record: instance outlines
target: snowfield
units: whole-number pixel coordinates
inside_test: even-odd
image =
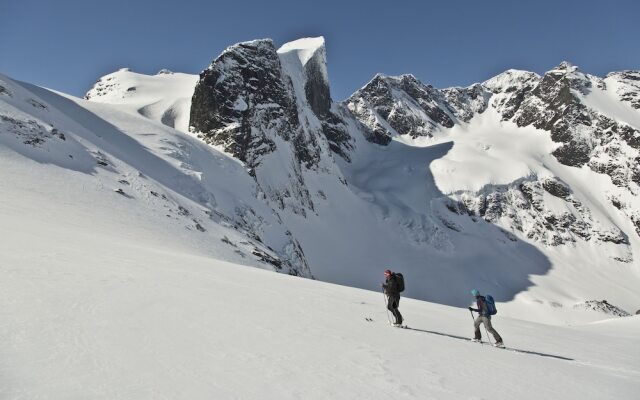
[[[554,399],[635,399],[640,390],[640,355],[636,340],[640,331],[640,317],[636,316],[573,327],[549,326],[496,315],[494,324],[509,348],[520,349],[522,353],[471,343],[472,323],[468,310],[402,298],[400,308],[411,329],[403,330],[388,326],[382,294],[248,268],[188,253],[172,242],[161,242],[133,225],[117,234],[109,222],[56,201],[54,206],[44,208],[38,193],[24,187],[20,197],[3,198],[0,250],[3,289],[0,293],[0,382],[1,399],[328,399]]]
[[[640,308],[638,255],[640,251],[637,185],[615,186],[611,177],[588,168],[563,165],[551,154],[558,146],[546,131],[504,120],[496,111],[510,100],[510,84],[520,89],[542,77],[513,69],[484,83],[494,91],[469,98],[480,86],[450,89],[448,97],[469,99],[468,120],[464,108],[427,115],[450,100],[433,88],[420,92],[423,104],[396,88],[385,98],[386,83],[422,88],[413,76],[379,77],[349,105],[330,101],[324,38],[306,38],[275,48],[269,40],[250,42],[228,48],[206,71],[223,74],[212,85],[227,81],[234,91],[216,134],[229,140],[249,123],[247,159],[233,156],[229,144],[190,128],[191,101],[200,76],[162,71],[151,77],[123,69],[100,79],[84,100],[0,76],[0,399],[591,399],[637,400],[640,389],[640,315],[612,318]],[[613,74],[578,98],[592,109],[634,127],[640,127],[640,112],[618,99],[636,89]],[[472,343],[471,288],[495,295],[500,313],[492,320],[508,349]],[[399,307],[410,329],[390,328],[380,283],[387,267],[404,273],[408,286]],[[368,101],[396,107],[388,120],[426,135],[399,134]],[[277,96],[261,101],[253,85],[257,71]],[[384,145],[372,143],[366,122],[392,133]],[[638,149],[625,145],[599,156],[634,156]],[[247,81],[233,56],[255,68]],[[475,113],[488,97],[497,104]],[[274,59],[253,59],[262,51]],[[242,118],[263,114],[265,121]],[[261,112],[282,109],[282,116]],[[456,123],[444,129],[448,117]]]

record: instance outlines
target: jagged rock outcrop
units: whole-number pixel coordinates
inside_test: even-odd
[[[419,81],[411,75],[392,77],[379,75],[349,98],[345,103],[359,121],[369,129],[368,141],[386,146],[395,136],[432,137],[436,133],[446,135],[448,129],[458,124],[467,123],[490,107],[495,110],[501,120],[515,123],[519,127],[532,126],[549,132],[551,140],[560,144],[551,154],[564,165],[576,167],[587,166],[595,172],[608,175],[616,186],[627,189],[635,196],[640,193],[640,155],[639,151],[640,133],[636,127],[617,119],[590,102],[592,92],[613,91],[619,100],[640,109],[640,72],[628,71],[610,74],[604,79],[584,74],[566,61],[542,76],[528,71],[509,70],[482,83],[465,88],[436,89]],[[459,203],[447,205],[452,211],[472,215],[522,233],[530,239],[554,246],[581,240],[594,240],[627,246],[629,242],[627,234],[616,226],[602,225],[571,191],[570,187],[558,180],[533,176],[505,185],[490,185],[478,192],[464,191],[448,196]],[[640,235],[640,216],[620,203],[619,208],[633,224]],[[547,207],[550,202],[557,203],[555,207]],[[629,262],[631,256],[622,258]]]
[[[506,121],[511,119],[519,109],[523,102],[533,90],[540,82],[541,76],[532,72],[510,69],[499,75],[484,82],[482,86],[491,92],[491,104],[502,116],[502,120]]]
[[[582,240],[587,241],[592,239],[604,242],[628,245],[629,241],[627,235],[616,227],[605,227],[593,218],[589,209],[585,207],[579,199],[574,196],[569,186],[555,178],[546,178],[542,179],[523,179],[508,185],[494,185],[478,192],[467,192],[451,195],[446,208],[453,212],[481,218],[486,221],[510,228],[521,233],[529,239],[552,246],[557,246]]]
[[[310,171],[332,173],[340,180],[340,174],[334,162],[332,153],[347,159],[352,140],[341,108],[331,101],[326,65],[324,38],[308,38],[285,44],[278,50],[269,39],[241,43],[228,48],[201,74],[193,95],[190,118],[190,129],[208,143],[218,145],[244,163],[258,184],[258,196],[264,196],[277,210],[289,209],[302,216],[315,210],[314,201],[306,183],[306,174]]]
[[[288,142],[297,140],[301,132],[295,101],[292,92],[291,84],[284,75],[272,40],[256,40],[235,45],[229,48],[213,61],[210,67],[201,73],[193,95],[190,116],[190,127],[201,135],[206,142],[222,146],[225,150],[246,163],[249,168],[255,168],[263,155],[275,151],[277,137]],[[317,160],[318,156],[312,145],[307,148],[298,147],[300,161],[310,164]]]
[[[293,42],[276,51],[272,41],[267,39],[241,43],[228,48],[201,74],[192,99],[190,122],[191,130],[199,133],[206,142],[223,146],[225,150],[244,162],[253,170],[260,162],[261,157],[276,150],[277,139],[294,144],[295,159],[307,168],[314,168],[319,163],[323,136],[328,140],[332,150],[345,157],[349,144],[350,137],[340,118],[333,112],[326,70],[326,59],[323,39],[312,48],[306,43]],[[302,110],[309,107],[317,120],[309,122]]]
[[[604,80],[581,72],[570,63],[564,62],[543,76],[524,71],[509,70],[483,83],[466,88],[455,88],[440,90],[421,83],[413,76],[388,77],[379,75],[347,100],[346,104],[361,122],[371,130],[370,141],[380,144],[387,144],[393,136],[408,135],[412,137],[432,136],[435,131],[453,127],[456,123],[467,122],[476,115],[485,111],[489,103],[498,111],[504,121],[512,121],[521,127],[531,125],[550,132],[552,140],[563,144],[552,153],[562,164],[578,167],[586,164],[595,171],[609,175],[617,186],[628,186],[630,182],[640,183],[640,131],[636,127],[616,120],[585,103],[583,99],[596,87],[600,90],[615,90],[620,99],[635,108],[640,108],[640,73],[635,70],[609,74]]]
[[[345,101],[346,105],[372,133],[368,139],[377,144],[388,144],[394,136],[408,135],[414,138],[422,136],[430,137],[436,131],[442,128],[450,128],[460,122],[467,122],[475,115],[482,112],[486,109],[489,96],[480,84],[465,88],[452,88],[440,90],[430,85],[425,85],[412,75],[405,75],[394,77],[378,74],[375,78]]]
[[[550,132],[552,140],[563,144],[552,153],[564,165],[579,167],[587,165],[596,172],[609,175],[616,186],[627,187],[631,182],[640,183],[640,166],[638,162],[640,143],[640,131],[626,123],[617,121],[585,103],[584,98],[595,90],[607,90],[606,82],[599,78],[581,73],[576,67],[564,61],[559,66],[545,74],[533,90],[527,90],[528,94],[513,117],[513,121],[519,126],[531,125]],[[628,72],[621,75],[609,74],[610,79],[636,77],[634,73]],[[629,101],[635,98],[624,90],[621,96]]]
[[[581,309],[590,311],[594,311],[606,314],[617,317],[627,317],[631,315],[628,312],[616,306],[611,304],[606,300],[599,301],[597,300],[589,300],[582,303],[577,304],[573,307],[576,309]]]
[[[343,108],[333,103],[330,93],[330,87],[327,69],[326,50],[324,38],[306,38],[287,43],[277,50],[285,72],[291,79],[298,102],[298,109],[304,115],[303,109],[311,108],[312,118],[307,115],[301,119],[308,128],[315,131],[315,118],[319,123],[322,134],[327,141],[331,150],[345,159],[349,161],[349,152],[352,148],[352,138],[345,122],[346,117]]]
[[[366,86],[359,90],[346,101],[347,106],[365,126],[371,130],[372,134],[369,140],[379,144],[388,144],[393,136],[406,135],[413,137],[428,136],[440,126],[451,128],[454,124],[453,117],[445,105],[446,99],[442,93],[430,86],[423,86],[413,75],[405,75],[398,77],[391,77],[377,74]]]
[[[640,71],[628,71],[612,72],[606,76],[605,80],[613,83],[612,88],[623,102],[628,102],[634,109],[640,109]]]

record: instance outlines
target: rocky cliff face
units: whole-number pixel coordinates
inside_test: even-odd
[[[257,40],[238,44],[229,48],[213,61],[210,67],[201,73],[193,95],[190,118],[190,126],[192,130],[199,133],[206,142],[221,146],[232,155],[246,163],[248,168],[255,168],[260,162],[261,157],[276,150],[276,140],[280,138],[287,142],[299,140],[301,132],[295,100],[292,94],[291,82],[284,75],[272,40]],[[301,161],[312,164],[318,153],[313,151],[313,146],[299,148],[298,155]]]
[[[608,175],[614,184],[636,196],[640,193],[640,132],[632,125],[619,120],[590,103],[592,93],[612,95],[636,109],[640,108],[639,89],[640,75],[635,71],[614,72],[603,79],[581,73],[577,68],[565,62],[542,76],[527,71],[509,70],[483,83],[464,88],[439,89],[423,84],[411,74],[395,77],[378,75],[341,105],[333,103],[330,95],[324,39],[317,38],[294,41],[276,49],[270,40],[260,40],[238,44],[227,49],[201,74],[192,99],[190,129],[209,143],[222,146],[226,151],[245,163],[266,197],[280,209],[290,208],[301,215],[314,210],[314,200],[306,183],[305,171],[331,171],[342,181],[346,181],[332,161],[333,154],[350,161],[355,135],[362,134],[369,142],[387,146],[394,137],[432,138],[458,126],[469,126],[473,118],[492,109],[500,120],[521,127],[531,126],[547,132],[558,146],[551,153],[560,163],[572,167],[586,166],[597,173]],[[522,234],[530,239],[554,246],[592,240],[628,246],[628,235],[620,228],[601,223],[560,177],[547,174],[526,176],[507,185],[489,185],[480,192],[464,191],[448,195],[450,211],[476,216]],[[640,236],[640,214],[617,195],[611,195],[611,203],[633,224]],[[268,167],[260,167],[273,153],[286,160],[284,171],[277,172]],[[282,174],[290,178],[275,184],[266,175]],[[348,131],[353,119],[357,120],[360,133]],[[629,261],[631,256],[617,257]],[[557,201],[561,206],[548,206]]]
[[[545,74],[540,81],[523,102],[513,118],[518,126],[531,125],[550,132],[552,141],[563,144],[552,153],[564,165],[579,167],[585,165],[597,172],[607,174],[617,186],[628,186],[632,181],[640,185],[640,167],[638,158],[640,146],[640,131],[630,125],[616,121],[590,106],[583,99],[594,91],[607,91],[606,84],[602,79],[581,73],[575,66],[565,62]]]
[[[389,77],[378,75],[344,103],[370,132],[366,139],[384,146],[397,136],[431,138],[436,134],[446,136],[451,127],[466,126],[473,135],[471,120],[491,107],[501,121],[513,123],[519,127],[531,126],[548,132],[552,140],[558,144],[551,154],[562,164],[573,167],[585,166],[595,172],[609,176],[612,183],[634,197],[640,195],[639,126],[620,119],[606,109],[600,109],[598,98],[605,96],[614,97],[636,109],[640,107],[639,99],[640,77],[639,72],[627,71],[610,74],[604,79],[584,74],[571,64],[564,62],[542,76],[526,71],[509,70],[483,83],[466,88],[437,89],[422,83],[412,76]],[[628,234],[618,227],[602,224],[558,176],[545,177],[534,174],[506,185],[489,185],[481,191],[462,191],[448,196],[460,203],[447,206],[456,213],[466,213],[522,233],[530,239],[555,246],[580,240],[605,242],[628,246]],[[636,233],[640,236],[640,216],[615,195],[611,195],[612,202],[636,228]],[[627,250],[618,259],[629,262],[631,258]],[[560,202],[558,207],[548,206],[554,202]]]
[[[487,106],[488,95],[479,84],[468,88],[453,88],[442,90],[423,84],[412,75],[404,75],[397,77],[378,75],[344,103],[348,108],[371,132],[368,140],[380,144],[388,144],[394,136],[407,135],[413,138],[423,136],[431,136],[440,129],[453,127],[456,123],[467,122],[477,113],[483,112]]]
[[[290,42],[277,51],[271,40],[259,40],[237,44],[227,49],[201,74],[193,95],[189,128],[206,142],[219,146],[244,163],[258,184],[262,194],[279,210],[289,209],[300,216],[314,210],[314,200],[306,183],[306,175],[310,173],[330,173],[339,179],[340,174],[333,162],[333,153],[348,159],[347,151],[352,140],[346,129],[342,110],[331,102],[327,75],[324,41],[321,37]]]

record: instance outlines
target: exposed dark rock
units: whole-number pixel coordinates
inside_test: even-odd
[[[630,146],[635,149],[640,150],[640,131],[631,127],[631,126],[624,124],[619,124],[619,133],[621,138]]]
[[[588,162],[590,158],[590,147],[584,142],[580,142],[570,141],[570,142],[554,150],[552,154],[562,163],[569,166],[580,167]]]
[[[623,207],[623,205],[619,199],[615,197],[611,197],[613,198],[610,198],[611,204],[619,210],[621,210]]]
[[[634,226],[635,226],[635,230],[639,237],[640,235],[640,215],[633,214],[632,216],[631,214],[631,220]]]
[[[42,110],[46,110],[47,108],[45,105],[38,101],[34,99],[28,99],[27,102],[34,107]]]
[[[607,78],[615,78],[620,84],[618,88],[617,93],[622,101],[627,102],[635,109],[640,109],[640,71],[629,71],[614,72],[607,75]]]
[[[502,120],[510,120],[519,109],[524,100],[528,97],[530,93],[540,82],[540,76],[532,72],[513,70],[509,70],[483,83],[483,86],[495,96],[491,103],[502,114]]]
[[[20,119],[0,114],[0,129],[0,133],[3,130],[8,133],[14,135],[24,143],[24,144],[35,147],[41,147],[51,139],[65,141],[66,139],[65,135],[57,129],[52,127],[49,129],[35,120],[29,119]]]
[[[12,97],[12,93],[6,88],[4,86],[0,85],[0,95],[4,95],[7,96]]]
[[[254,255],[261,261],[268,264],[272,265],[275,269],[280,270],[282,269],[283,264],[282,260],[278,259],[263,251],[259,249],[255,248],[252,253]]]
[[[368,127],[372,135],[366,139],[378,144],[388,144],[394,135],[409,135],[413,137],[429,136],[439,127],[454,127],[454,113],[447,105],[448,101],[444,94],[431,86],[425,86],[412,75],[403,75],[399,77],[392,77],[377,75],[374,79],[347,100],[346,105],[362,124]],[[463,98],[477,98],[478,95],[474,89],[461,91],[456,89],[449,92],[449,97],[461,103]]]
[[[346,160],[350,161],[349,151],[353,148],[351,144],[351,135],[344,121],[344,119],[332,112],[327,112],[321,119],[323,132],[327,140],[331,150]]]
[[[259,40],[237,44],[227,49],[209,67],[200,74],[200,79],[194,91],[190,116],[190,125],[195,132],[200,132],[206,142],[224,146],[225,150],[246,163],[251,168],[258,164],[261,156],[275,150],[276,146],[274,140],[277,135],[288,142],[298,135],[300,130],[295,100],[291,95],[290,84],[284,80],[278,55],[271,40]],[[316,157],[298,145],[295,150],[301,151],[301,161],[310,162]]]
[[[460,121],[468,122],[476,115],[484,112],[488,106],[488,102],[490,95],[483,86],[479,84],[474,85],[466,88],[452,88],[442,90],[447,100],[447,107]]]
[[[331,108],[331,99],[329,86],[324,77],[323,71],[324,65],[320,65],[320,60],[314,57],[309,60],[305,65],[305,69],[307,80],[305,86],[305,90],[306,98],[313,112],[320,117],[326,116],[329,112]]]
[[[596,300],[590,300],[575,305],[574,308],[578,309],[582,309],[594,311],[618,317],[626,317],[631,315],[624,310],[616,306],[609,303],[605,300],[600,301]]]
[[[555,179],[546,179],[542,181],[543,188],[549,193],[559,198],[566,199],[571,193],[571,189],[565,184],[559,180]]]

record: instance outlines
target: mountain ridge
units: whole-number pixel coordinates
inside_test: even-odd
[[[377,76],[345,102],[331,101],[324,39],[277,48],[270,39],[231,45],[197,77],[166,73],[149,80],[124,70],[109,76],[87,93],[88,102],[71,99],[81,109],[86,109],[167,162],[190,179],[168,185],[175,194],[189,194],[194,204],[175,203],[194,216],[196,206],[204,209],[206,217],[193,222],[193,232],[217,242],[212,252],[250,255],[258,265],[283,272],[371,289],[379,285],[375,272],[389,266],[406,271],[416,284],[408,290],[410,296],[459,306],[458,293],[481,281],[509,311],[511,301],[521,307],[565,308],[601,297],[627,308],[638,298],[630,288],[637,279],[632,265],[639,248],[640,216],[633,160],[637,130],[619,118],[635,123],[635,72],[610,73],[605,79],[582,75],[566,62],[542,76],[524,71],[509,70],[482,83],[460,88],[435,89],[411,76]],[[29,111],[16,118],[13,110],[2,108],[2,129],[15,137],[52,141],[59,135],[76,140],[72,125],[58,126],[46,113]],[[89,161],[114,170],[119,156],[98,146]],[[226,187],[217,183],[227,171],[205,160],[209,157],[239,163]],[[25,141],[10,143],[28,158],[34,152]],[[588,120],[599,143],[583,141]],[[610,272],[600,285],[593,284],[602,264]],[[47,108],[56,108],[59,100],[49,96],[49,101],[31,99]],[[31,119],[47,133],[28,135]],[[607,161],[617,146],[626,159]],[[141,195],[123,186],[118,190],[137,199]],[[11,96],[11,85],[3,84],[0,96]],[[118,179],[99,176],[101,182],[118,185]],[[218,230],[217,225],[226,225],[236,236]],[[153,193],[169,195],[163,187],[152,187]],[[605,85],[616,91],[614,100],[604,89]],[[589,182],[598,182],[599,191],[592,191]],[[558,290],[556,282],[567,282],[567,287]],[[64,108],[74,119],[76,111]],[[601,108],[612,103],[618,108]]]

